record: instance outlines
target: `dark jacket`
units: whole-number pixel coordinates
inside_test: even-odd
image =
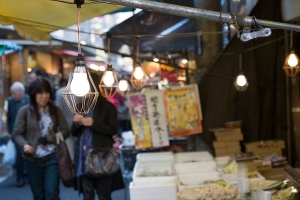
[[[19,101],[15,101],[13,97],[8,98],[7,103],[8,101],[7,118],[8,133],[11,134],[13,133],[13,129],[17,114],[21,107],[28,104],[29,102],[29,97],[26,93],[23,98]]]
[[[16,143],[20,146],[23,151],[24,144],[29,144],[35,148],[37,140],[41,137],[41,132],[39,126],[39,122],[36,116],[33,111],[33,108],[29,105],[27,105],[22,107],[18,113],[13,131],[13,136]],[[56,107],[56,115],[50,115],[53,123],[53,129],[49,135],[47,135],[47,139],[48,143],[56,144],[56,134],[59,130],[65,139],[70,136],[70,132],[69,127],[63,114],[60,109],[61,108]],[[24,154],[24,158],[30,161],[34,161],[34,158],[32,154]]]
[[[113,104],[108,101],[104,98],[100,96],[97,101],[96,105],[93,111],[93,115],[92,117],[94,121],[93,125],[90,127],[92,131],[92,148],[107,147],[113,147],[114,141],[112,136],[117,133],[118,124],[117,117],[117,113],[116,109]],[[78,138],[76,142],[75,157],[74,162],[76,173],[78,166],[78,162],[79,148],[83,148],[79,146],[79,145],[82,134],[84,130],[84,126],[80,125],[73,124],[71,130],[72,134]],[[113,180],[112,191],[124,188],[123,178],[120,169],[116,174],[112,176]],[[79,193],[81,193],[82,189],[80,184],[79,177],[77,177],[77,184],[75,188],[79,190]]]
[[[117,133],[118,126],[117,117],[117,112],[113,104],[108,101],[104,98],[103,97],[99,97],[95,107],[93,111],[93,116],[94,122],[92,126],[90,127],[92,131],[92,148],[107,147],[112,147],[114,143],[112,136]],[[84,130],[84,126],[80,125],[77,125],[73,123],[72,126],[71,131],[74,136],[78,137],[78,142]]]

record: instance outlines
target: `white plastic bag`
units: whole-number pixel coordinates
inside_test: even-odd
[[[6,148],[2,161],[3,164],[10,165],[14,165],[16,161],[16,150],[15,145],[11,139],[9,139],[9,141],[7,143]]]

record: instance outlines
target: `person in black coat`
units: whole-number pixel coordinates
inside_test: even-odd
[[[112,136],[117,133],[118,122],[116,109],[113,104],[104,98],[99,91],[99,96],[94,110],[90,113],[83,116],[78,114],[74,116],[71,131],[74,136],[78,138],[75,147],[75,157],[74,161],[76,176],[76,188],[81,194],[82,192],[85,200],[94,200],[95,194],[95,189],[99,200],[111,200],[111,195],[112,191],[124,188],[123,178],[120,170],[115,174],[111,176],[103,178],[93,178],[87,177],[84,173],[84,169],[85,151],[86,149],[107,147],[112,148],[114,143]],[[91,76],[98,91],[99,78],[97,74],[92,73]]]

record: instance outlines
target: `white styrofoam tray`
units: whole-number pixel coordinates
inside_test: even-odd
[[[186,185],[184,186],[193,185],[201,185],[206,181],[214,180],[218,180],[221,179],[221,176],[219,172],[210,172],[208,173],[187,174],[178,174],[178,180],[181,185]]]
[[[175,183],[171,184],[159,184],[148,186],[141,186],[134,184],[136,183],[131,182],[129,186],[130,194],[130,199],[133,200],[176,200],[177,198],[177,190],[176,185]]]
[[[193,162],[210,161],[214,160],[214,157],[207,151],[197,151],[193,152],[181,152],[174,154],[175,160],[176,163]]]
[[[174,154],[171,152],[152,152],[150,153],[138,153],[136,157],[136,160],[141,162],[156,161],[169,161],[173,162],[174,160]]]

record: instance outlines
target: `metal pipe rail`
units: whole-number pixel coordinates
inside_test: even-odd
[[[226,23],[230,23],[232,19],[232,14],[201,9],[183,6],[171,4],[150,1],[148,0],[89,0],[92,2],[114,4],[129,7],[135,8],[139,8],[145,10],[175,15],[191,18],[199,19],[203,19],[216,22]],[[259,26],[271,28],[289,30],[293,31],[300,32],[300,26],[295,24],[290,24],[286,23],[278,22],[263,20],[258,19],[254,20],[253,16],[246,16],[234,15],[236,21],[239,27],[244,27]]]

